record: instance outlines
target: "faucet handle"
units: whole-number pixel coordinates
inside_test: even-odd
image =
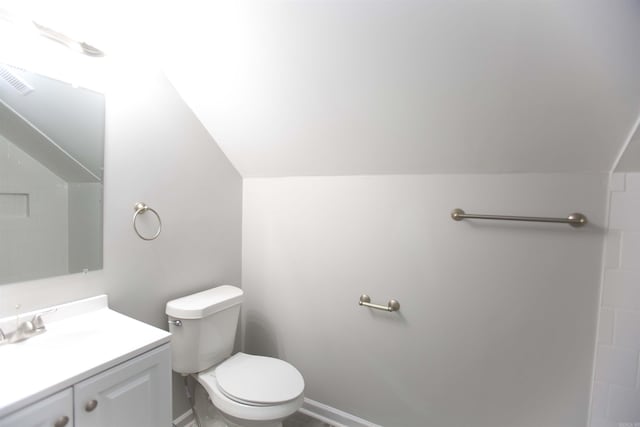
[[[31,321],[32,325],[34,326],[35,330],[42,330],[46,329],[45,326],[44,322],[42,318],[42,313],[37,313],[39,314],[34,315]]]
[[[46,329],[43,318],[42,317],[43,315],[51,313],[57,311],[57,307],[53,309],[48,310],[35,314],[32,319],[31,322],[34,327],[36,331],[42,331],[46,330]]]

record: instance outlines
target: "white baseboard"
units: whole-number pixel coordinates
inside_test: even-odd
[[[189,410],[177,418],[173,421],[173,426],[178,427],[196,427],[196,426],[193,415],[191,409],[189,409]]]
[[[383,427],[353,415],[305,397],[303,405],[299,412],[313,418],[329,424],[335,427]],[[196,427],[192,411],[190,409],[173,421],[174,427]]]
[[[353,415],[313,400],[305,398],[302,408],[299,411],[304,414],[337,427],[383,427]]]

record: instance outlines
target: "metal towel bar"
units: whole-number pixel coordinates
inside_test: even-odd
[[[496,215],[474,214],[467,214],[461,209],[454,209],[451,213],[451,218],[456,221],[460,221],[464,219],[477,219],[496,220],[519,221],[535,222],[556,223],[563,223],[571,225],[573,227],[581,227],[588,223],[586,216],[580,213],[573,213],[565,218],[541,217],[517,216]]]
[[[380,305],[371,303],[371,298],[365,294],[361,294],[359,301],[359,305],[362,306],[390,312],[397,311],[400,309],[400,304],[397,300],[393,299],[389,300],[387,306]]]

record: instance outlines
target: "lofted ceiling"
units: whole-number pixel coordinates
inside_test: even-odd
[[[32,4],[29,15],[113,54],[129,49],[131,59],[155,51],[169,79],[244,177],[272,176],[439,173],[580,172],[610,172],[640,115],[640,0],[155,0],[91,2],[84,0],[14,0],[14,8]],[[125,61],[133,74],[136,61]]]
[[[640,112],[640,0],[608,0],[453,0],[369,0],[225,1],[203,2],[192,0],[170,10],[171,21],[163,39],[164,68],[174,85],[243,176],[347,175],[352,174],[566,172],[610,172]]]

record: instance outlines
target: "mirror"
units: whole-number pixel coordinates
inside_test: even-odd
[[[104,96],[99,93],[6,64],[0,63],[0,283],[16,282],[98,269],[102,269],[103,164],[104,160]]]

